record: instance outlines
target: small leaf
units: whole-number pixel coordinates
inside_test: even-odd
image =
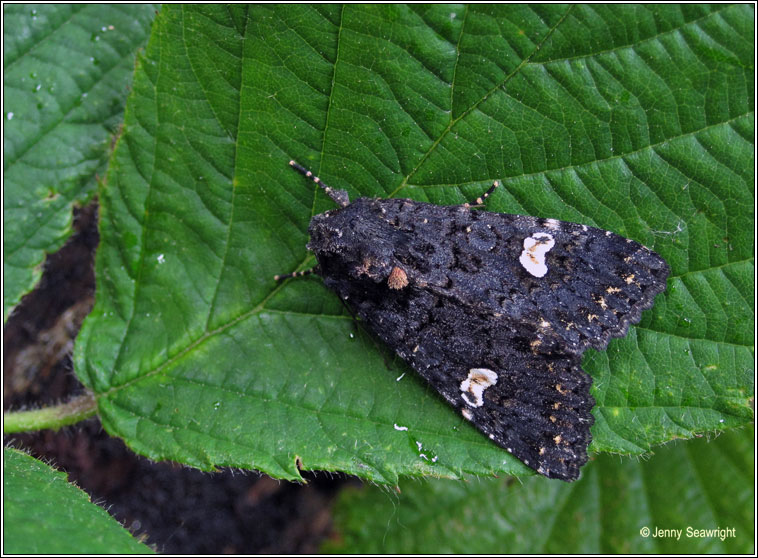
[[[57,251],[71,234],[72,209],[93,196],[97,175],[104,172],[111,136],[116,133],[121,119],[136,50],[146,39],[155,10],[151,5],[9,4],[3,6],[4,28],[4,177],[3,317],[4,321],[24,294],[33,289],[39,279],[45,255]]]
[[[254,468],[279,478],[300,479],[299,468],[341,471],[392,484],[401,475],[529,474],[526,468],[479,434],[398,361],[388,370],[383,349],[362,332],[316,276],[277,284],[272,276],[314,265],[306,247],[309,218],[334,204],[286,164],[294,158],[351,195],[408,197],[453,205],[475,198],[496,178],[504,184],[488,201],[488,209],[575,221],[612,230],[648,245],[666,258],[673,270],[667,290],[626,339],[613,341],[606,352],[587,351],[583,366],[595,379],[594,451],[641,454],[666,441],[752,422],[753,368],[753,89],[752,6],[736,6],[312,5],[168,5],[157,18],[128,102],[123,133],[100,193],[101,244],[97,256],[97,302],[76,343],[76,372],[96,394],[104,427],[142,454],[207,469],[222,466]]]
[[[59,472],[25,453],[6,447],[4,451],[3,484],[4,527],[3,542],[4,552],[11,554],[116,554],[152,553],[151,549],[137,540],[103,509],[91,502],[89,496],[77,487],[67,482],[65,473]]]
[[[727,432],[710,441],[705,439],[674,443],[658,449],[648,461],[603,455],[583,468],[582,478],[573,485],[531,477],[522,483],[501,479],[471,479],[463,484],[442,480],[402,482],[399,494],[380,486],[349,489],[341,494],[335,509],[336,539],[326,544],[324,550],[335,553],[366,554],[463,553],[467,554],[536,553],[552,554],[721,553],[750,553],[754,551],[753,428]],[[678,530],[663,535],[655,530]]]

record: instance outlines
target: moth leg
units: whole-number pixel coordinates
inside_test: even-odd
[[[477,198],[474,202],[470,203],[464,203],[463,206],[469,208],[467,207],[472,207],[483,206],[484,202],[493,192],[500,184],[499,181],[494,181],[491,187],[481,196]]]
[[[310,179],[321,187],[325,192],[335,203],[341,207],[345,207],[350,204],[347,192],[343,190],[336,190],[328,186],[323,182],[309,170],[295,162],[294,160],[290,160],[289,165],[304,176]]]
[[[275,281],[278,281],[286,279],[306,276],[312,274],[318,274],[318,266],[314,266],[316,267],[310,269],[284,274],[275,275],[274,278]]]

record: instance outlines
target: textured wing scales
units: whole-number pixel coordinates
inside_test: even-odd
[[[580,367],[580,358],[576,355],[557,352],[559,344],[544,342],[536,344],[533,330],[525,325],[472,312],[453,301],[430,293],[426,289],[410,288],[394,291],[388,289],[378,295],[375,289],[359,287],[360,281],[337,284],[369,328],[411,365],[424,379],[468,420],[492,440],[529,466],[546,476],[570,481],[578,478],[580,468],[587,460],[587,448],[591,440],[590,428],[594,420],[591,412],[594,402],[590,394],[591,379]]]
[[[601,350],[605,348],[610,338],[625,336],[630,323],[636,323],[644,310],[652,306],[656,295],[665,290],[669,267],[660,256],[639,243],[611,232],[579,224],[533,217],[471,210],[462,206],[440,206],[410,202],[406,200],[377,200],[384,210],[383,218],[399,232],[416,240],[396,242],[396,256],[412,269],[424,270],[420,275],[429,289],[439,294],[456,297],[462,305],[487,308],[492,314],[506,314],[512,319],[535,324],[546,323],[565,343],[566,350],[580,355],[588,346]],[[530,255],[526,246],[530,243],[542,242]]]
[[[664,288],[669,270],[663,259],[638,243],[600,229],[548,219],[475,211],[463,206],[439,206],[405,200],[360,199],[340,209],[315,216],[310,225],[310,246],[319,260],[318,274],[367,323],[368,327],[401,356],[451,404],[487,436],[542,475],[570,481],[576,479],[587,457],[594,401],[590,394],[591,379],[580,367],[581,355],[588,346],[603,349],[611,337],[623,335]]]

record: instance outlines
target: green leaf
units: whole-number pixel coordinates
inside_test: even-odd
[[[11,554],[92,554],[152,553],[151,549],[136,539],[103,509],[91,502],[87,494],[75,486],[67,482],[65,473],[59,472],[38,460],[20,451],[5,447],[4,451],[3,484],[4,527],[3,542],[4,552]]]
[[[45,256],[59,249],[72,232],[72,208],[93,196],[97,173],[102,175],[109,152],[109,143],[121,120],[136,49],[143,44],[149,31],[155,8],[149,5],[3,4],[4,30],[4,176],[3,317],[4,321],[24,294],[33,289],[39,278]]]
[[[594,451],[642,454],[658,443],[751,423],[753,384],[753,7],[739,6],[314,5],[259,6],[171,5],[161,11],[135,76],[121,137],[100,195],[101,243],[97,256],[97,304],[76,342],[76,374],[95,392],[104,427],[143,455],[209,469],[219,466],[254,468],[279,478],[299,479],[299,468],[343,471],[376,481],[395,483],[399,475],[531,474],[527,468],[475,431],[399,361],[388,371],[381,349],[361,330],[316,276],[277,284],[272,276],[314,264],[305,247],[310,216],[334,206],[321,192],[287,167],[292,157],[350,195],[397,196],[450,204],[472,200],[497,178],[503,182],[487,209],[559,218],[600,226],[641,241],[665,256],[673,271],[666,292],[624,340],[614,340],[606,352],[588,351],[583,366],[595,379]]]
[[[731,554],[754,552],[754,430],[749,428],[727,432],[710,442],[705,439],[675,443],[659,449],[649,461],[602,455],[585,467],[581,479],[572,484],[535,478],[520,483],[505,479],[470,479],[465,483],[442,480],[403,483],[399,494],[382,487],[351,488],[341,493],[335,509],[336,540],[326,543],[324,550],[337,553],[362,554],[464,553],[469,554],[579,553],[588,554],[690,554],[712,553]],[[653,536],[657,529],[681,530],[681,535]],[[640,534],[644,527],[650,530],[647,537]]]

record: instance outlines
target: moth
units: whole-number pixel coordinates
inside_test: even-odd
[[[346,191],[331,188],[293,160],[290,166],[319,185],[339,208],[312,217],[307,248],[314,252],[318,263],[313,269],[274,277],[278,280],[316,272],[376,336],[396,352],[450,404],[487,437],[543,476],[573,482],[586,462],[595,401],[590,393],[592,378],[581,369],[581,356],[588,347],[603,350],[611,337],[622,337],[665,288],[669,267],[659,255],[638,243],[608,231],[584,225],[528,216],[496,213],[477,209],[498,185],[498,181],[474,203],[444,206],[403,199],[358,198],[351,203]]]

